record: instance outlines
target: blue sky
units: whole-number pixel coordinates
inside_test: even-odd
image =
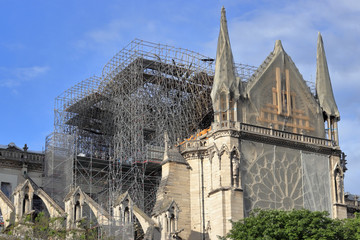
[[[0,0],[0,145],[15,142],[19,147],[27,143],[31,150],[43,150],[45,143],[45,138],[53,129],[53,110],[55,97],[78,82],[94,75],[101,75],[102,68],[113,56],[135,38],[189,49],[215,58],[221,6],[226,8],[230,36],[234,57],[236,62],[259,66],[273,48],[276,39],[281,39],[286,52],[290,55],[306,81],[315,81],[316,67],[316,43],[318,30],[322,33],[335,96],[341,116],[339,125],[340,143],[342,149],[348,156],[348,169],[345,179],[345,191],[360,194],[359,184],[360,180],[360,55],[360,2],[356,0],[292,1],[270,0],[264,1],[242,0],[203,1],[198,0],[188,1],[173,0],[169,1],[118,1],[108,0],[104,1],[80,0],[67,1],[63,0]]]

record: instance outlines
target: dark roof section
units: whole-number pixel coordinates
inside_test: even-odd
[[[174,148],[172,148],[168,149],[167,154],[168,154],[168,158],[164,159],[161,164],[162,165],[168,162],[174,162],[182,164],[189,165],[180,153],[178,148],[176,147]]]

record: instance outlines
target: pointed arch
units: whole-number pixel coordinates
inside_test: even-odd
[[[228,95],[224,93],[221,93],[220,96],[220,122],[224,122],[229,120],[227,114],[228,116]],[[225,125],[225,123],[221,123],[221,126],[224,127]]]
[[[119,222],[118,223],[122,221],[121,217],[125,214],[120,212],[128,210],[128,212],[129,216],[134,215],[139,222],[142,229],[144,233],[147,233],[156,227],[157,227],[153,220],[145,213],[139,208],[136,205],[131,198],[128,192],[126,192],[121,195],[120,195],[115,203],[113,210],[115,217],[115,221]]]
[[[169,234],[175,234],[178,230],[178,223],[177,223],[179,215],[180,210],[178,206],[174,200],[173,199],[171,203],[168,207],[166,211],[166,213],[168,217],[167,227]]]
[[[241,155],[239,150],[237,146],[233,146],[231,149],[231,154],[236,154],[236,155],[240,160],[240,157]]]
[[[83,217],[82,214],[83,209],[83,205],[86,204],[91,210],[96,218],[97,221],[100,226],[109,225],[112,219],[105,209],[99,204],[95,202],[92,198],[82,191],[79,186],[74,189],[70,190],[70,191],[67,195],[64,200],[65,204],[65,210],[68,216],[67,221],[67,228],[76,227],[76,221]]]
[[[213,144],[214,152],[216,152],[216,154],[220,155],[220,151],[216,144],[215,143]]]
[[[340,165],[338,164],[340,163],[336,163],[333,169],[333,173],[335,177],[337,170],[339,172],[341,177],[345,176],[344,175],[344,173]]]
[[[209,157],[208,160],[209,158],[209,162],[211,165],[212,161],[212,160],[215,154],[215,151],[210,150],[208,153]]]
[[[16,187],[14,191],[14,199],[16,199],[19,201],[15,201],[15,204],[21,205],[16,208],[16,213],[20,218],[26,212],[31,210],[33,208],[32,204],[34,196],[35,195],[41,199],[45,206],[51,218],[64,216],[65,212],[46,192],[37,186],[31,179],[27,179],[21,184]]]
[[[223,144],[219,152],[219,156],[221,157],[224,153],[225,151],[227,154],[231,154],[230,153],[228,146],[225,144]]]

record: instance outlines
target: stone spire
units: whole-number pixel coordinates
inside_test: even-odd
[[[276,55],[281,52],[285,52],[282,45],[281,40],[276,40],[273,52],[274,55]]]
[[[163,161],[165,161],[169,159],[169,137],[167,132],[165,129],[164,134],[164,146],[165,144],[164,151],[164,156]]]
[[[318,35],[317,50],[317,60],[316,83],[316,91],[319,102],[325,114],[329,117],[333,117],[338,121],[340,118],[340,114],[337,107],[333,93],[331,82],[328,69],[326,57],[321,34],[320,35],[320,31]]]
[[[213,107],[215,107],[219,96],[221,91],[225,90],[225,93],[230,95],[230,97],[236,101],[240,94],[239,91],[239,85],[241,81],[236,79],[235,73],[234,62],[230,43],[227,24],[225,9],[226,8],[222,7],[221,14],[220,33],[219,33],[217,49],[216,58],[215,73],[213,85],[211,93],[212,103],[213,101]]]

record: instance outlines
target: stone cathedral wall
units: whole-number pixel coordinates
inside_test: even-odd
[[[251,210],[258,208],[267,209],[282,209],[286,210],[306,208],[315,211],[328,211],[332,216],[329,165],[329,156],[318,154],[261,143],[254,142],[245,140],[241,140],[241,169],[242,181],[244,192],[244,206],[245,216],[248,216]]]

